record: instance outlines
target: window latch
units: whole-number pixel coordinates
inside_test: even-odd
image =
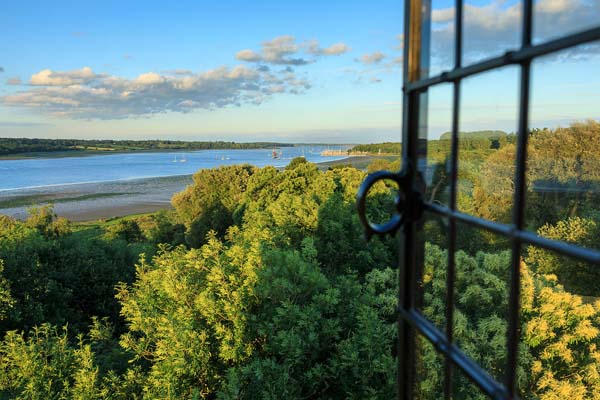
[[[394,235],[405,222],[412,221],[419,219],[423,212],[423,204],[421,194],[412,184],[412,173],[410,165],[406,164],[399,172],[385,171],[378,171],[367,176],[361,185],[357,193],[356,200],[359,218],[364,229],[364,235],[368,241],[374,235],[383,236],[388,235]],[[378,182],[387,180],[398,184],[398,194],[394,200],[395,210],[388,221],[380,224],[373,223],[368,219],[366,202],[369,190]]]

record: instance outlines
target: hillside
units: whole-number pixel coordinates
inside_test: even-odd
[[[476,139],[497,139],[501,137],[506,137],[507,133],[503,131],[499,130],[483,130],[479,131],[475,131],[461,132],[459,134],[461,138]],[[440,136],[440,140],[451,140],[451,132],[445,132]]]

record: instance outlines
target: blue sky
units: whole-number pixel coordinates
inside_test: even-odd
[[[399,1],[287,1],[155,2],[151,1],[53,2],[14,1],[0,3],[0,137],[161,138],[194,140],[364,142],[399,140],[401,120],[401,44],[403,2]],[[533,126],[553,126],[579,119],[599,118],[598,50],[593,47],[549,59],[535,65]],[[484,58],[518,45],[519,4],[513,0],[467,1],[465,41],[465,63]],[[461,129],[515,129],[517,86],[515,70],[480,77],[466,83]],[[579,30],[599,20],[600,5],[594,0],[538,0],[536,7],[539,24],[535,36],[539,41],[570,30],[574,20]],[[433,1],[432,72],[451,66],[452,1]],[[447,129],[447,97],[441,88],[430,95],[430,131],[433,138]]]

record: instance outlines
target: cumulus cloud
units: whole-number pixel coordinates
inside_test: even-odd
[[[262,56],[254,51],[249,49],[239,51],[236,55],[236,59],[244,61],[253,62],[261,61],[263,60]]]
[[[395,37],[398,42],[394,48],[396,50],[403,50],[404,48],[404,34],[399,34]],[[434,9],[433,11],[435,11]]]
[[[260,104],[275,94],[282,93],[301,94],[311,87],[310,83],[291,72],[273,73],[240,65],[232,68],[222,67],[198,73],[177,70],[172,73],[162,74],[151,72],[144,73],[132,79],[95,73],[89,68],[64,72],[58,72],[47,69],[39,72],[31,77],[31,86],[26,90],[0,97],[0,102],[7,106],[29,108],[60,117],[92,119],[115,119],[147,115],[166,112],[187,112],[197,109],[212,109],[230,106],[238,106],[245,103]]]
[[[370,54],[364,54],[355,60],[365,65],[369,65],[376,64],[380,63],[382,60],[386,58],[386,55],[380,51],[376,51]]]
[[[9,85],[20,85],[22,82],[20,78],[16,77],[12,77],[8,79],[7,78],[6,84]]]
[[[389,69],[395,70],[399,67],[403,67],[403,56],[396,56],[398,57],[393,57],[389,62],[385,63],[385,67]]]
[[[314,58],[322,56],[332,56],[344,54],[351,50],[349,46],[341,42],[332,44],[328,47],[322,48],[317,40],[313,40],[299,44],[296,41],[295,37],[288,35],[283,35],[262,43],[260,52],[250,49],[246,49],[239,51],[236,55],[237,59],[243,61],[267,64],[300,66],[315,62]],[[302,51],[307,54],[313,56],[308,58],[298,55]]]
[[[90,67],[81,68],[83,69],[64,72],[55,72],[49,69],[43,70],[31,76],[30,83],[31,85],[42,86],[60,86],[80,84],[86,84],[96,79],[104,77],[104,75],[94,73]]]
[[[164,73],[174,75],[192,75],[194,74],[193,71],[192,71],[188,69],[174,69],[170,70],[167,70],[163,71]]]
[[[520,2],[507,7],[504,0],[493,0],[487,4],[479,6],[470,4],[464,4],[464,32],[463,61],[467,63],[487,57],[497,55],[511,49],[519,48],[521,36],[522,6]],[[547,40],[562,34],[575,32],[573,28],[577,30],[588,28],[597,25],[600,12],[600,2],[584,0],[538,0],[534,6],[534,39],[538,41]],[[435,57],[434,62],[450,68],[453,59],[454,21],[455,9],[449,8],[432,10],[432,53]]]
[[[339,43],[335,43],[326,48],[322,48],[317,40],[313,40],[306,43],[306,47],[307,49],[307,53],[314,55],[322,55],[327,56],[344,54],[350,51],[352,49],[344,43],[340,42]]]
[[[299,46],[293,36],[287,35],[283,35],[262,43],[262,47],[260,53],[249,49],[241,50],[236,54],[236,58],[239,60],[251,62],[262,62],[271,64],[288,65],[304,65],[309,63],[310,61],[301,57],[293,57],[299,50]]]
[[[314,62],[323,56],[342,55],[351,49],[346,44],[338,42],[322,49],[317,40],[298,44],[293,36],[284,35],[262,43],[259,51],[248,49],[237,52],[236,59],[254,64],[231,67],[225,66],[201,72],[179,69],[156,72],[152,71],[143,73],[134,78],[128,78],[94,72],[90,67],[69,71],[42,70],[32,75],[25,90],[0,97],[0,104],[36,110],[58,117],[90,119],[115,119],[149,115],[166,112],[188,112],[198,109],[210,109],[247,104],[260,104],[281,93],[302,94],[311,88],[312,84],[292,68]],[[10,84],[22,84],[15,79]]]

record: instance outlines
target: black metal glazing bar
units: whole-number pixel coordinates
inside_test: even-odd
[[[405,84],[421,77],[415,74],[420,68],[419,64],[420,36],[420,0],[406,0],[404,10],[404,56],[403,69],[404,73],[403,80]],[[414,329],[404,320],[398,317],[397,366],[398,400],[412,400],[413,373],[414,367]],[[415,247],[412,222],[399,231],[399,238],[398,305],[399,309],[407,309],[411,307],[413,285],[411,272],[413,267],[411,255],[413,255]],[[402,160],[414,160],[416,155],[412,144],[417,133],[419,113],[418,93],[403,92],[403,101]]]
[[[514,51],[509,51],[503,55],[470,65],[442,73],[436,76],[430,78],[406,83],[405,91],[420,91],[434,85],[446,82],[453,82],[477,74],[501,67],[513,64],[520,64],[531,59],[590,42],[600,40],[600,27],[597,27],[549,41],[547,42]]]
[[[531,59],[525,59],[521,64],[519,111],[516,164],[515,173],[515,185],[513,215],[513,224],[517,231],[523,230],[526,201],[526,176],[527,146],[529,131],[530,71]],[[518,236],[512,236],[512,251],[510,277],[509,306],[508,316],[506,385],[510,394],[514,397],[518,390],[516,380],[516,373],[518,361],[518,351],[520,336],[520,267],[522,242]],[[527,49],[531,46],[532,36],[532,15],[533,9],[532,0],[523,0],[522,38],[522,49]]]
[[[431,342],[437,351],[450,360],[464,372],[480,389],[490,397],[494,399],[513,399],[508,393],[505,388],[492,377],[480,366],[462,352],[457,346],[452,343],[448,342],[445,336],[425,317],[417,310],[413,308],[407,310],[399,308],[399,313],[402,318]]]
[[[516,230],[512,226],[487,220],[457,211],[453,211],[446,207],[438,204],[426,203],[423,206],[425,210],[450,219],[455,219],[474,227],[481,228],[500,235],[510,238],[517,237],[522,243],[526,243],[570,257],[579,259],[591,264],[600,266],[600,252],[574,245],[570,243],[558,241],[542,237],[532,232]]]
[[[449,344],[453,344],[454,316],[455,273],[456,231],[456,220],[452,218],[449,221],[448,244],[448,252],[446,290],[446,339]],[[458,153],[460,105],[460,80],[456,80],[453,86],[453,93],[451,139],[450,166],[450,198],[449,205],[451,210],[456,210],[458,163]],[[456,0],[455,27],[455,46],[454,51],[455,63],[454,67],[457,69],[461,67],[462,61],[463,4],[463,0]],[[444,392],[446,399],[451,399],[452,395],[452,363],[450,358],[446,356],[445,361]]]

